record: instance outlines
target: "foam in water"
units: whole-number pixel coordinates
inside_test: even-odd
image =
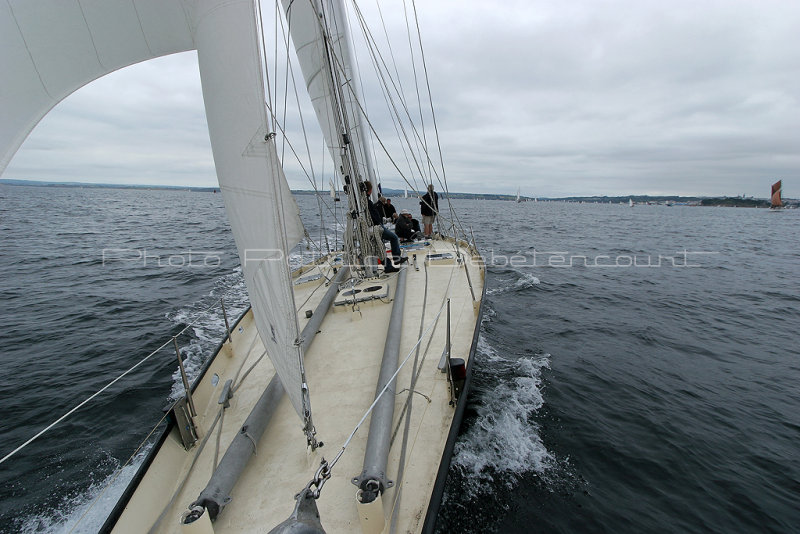
[[[90,473],[91,483],[87,489],[76,495],[64,495],[60,504],[55,509],[23,519],[19,525],[21,534],[31,534],[45,532],[57,534],[92,534],[99,531],[109,514],[133,477],[149,451],[152,447],[152,443],[147,443],[129,463],[120,469],[118,460],[110,459],[114,466],[113,472],[99,482],[94,481]]]
[[[188,332],[190,336],[186,341],[186,333],[178,339],[185,369],[190,383],[198,376],[205,362],[225,334],[224,317],[219,303],[220,297],[224,300],[229,321],[232,328],[234,322],[245,310],[249,302],[241,269],[237,267],[232,273],[224,276],[215,282],[215,287],[209,294],[198,301],[166,317],[178,325],[192,324]],[[178,366],[172,375],[173,383],[169,399],[174,401],[184,394],[184,387]]]
[[[540,280],[535,276],[530,273],[521,272],[519,273],[519,278],[512,283],[504,284],[492,289],[487,289],[487,295],[497,295],[509,292],[513,292],[525,290],[531,288],[540,284]]]
[[[487,375],[494,375],[487,381],[493,384],[489,390],[479,392],[475,399],[477,418],[456,445],[453,463],[465,476],[468,489],[473,496],[485,491],[490,491],[497,474],[511,488],[516,482],[520,474],[528,472],[543,472],[555,464],[555,459],[546,449],[538,433],[538,426],[531,421],[532,415],[544,405],[541,390],[541,370],[549,367],[549,355],[538,355],[510,360],[503,357],[481,336],[478,343],[478,353],[482,361],[480,372]]]

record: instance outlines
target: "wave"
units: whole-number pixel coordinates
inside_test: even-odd
[[[68,494],[63,496],[59,504],[46,512],[29,515],[20,519],[16,526],[21,534],[32,534],[44,532],[55,534],[91,534],[99,532],[111,511],[136,473],[154,443],[149,442],[127,464],[121,467],[119,461],[109,456],[108,459],[112,472],[98,481],[94,480],[94,473],[89,473],[89,487],[77,494]]]
[[[179,326],[192,325],[179,339],[179,346],[187,376],[190,382],[198,376],[205,363],[225,334],[225,320],[220,301],[224,302],[229,324],[232,326],[238,317],[246,310],[249,303],[241,268],[237,267],[230,273],[216,280],[213,289],[201,299],[166,316],[169,320]],[[169,400],[174,401],[184,394],[184,388],[180,372],[177,366],[172,376],[173,382]]]
[[[42,513],[34,513],[19,519],[16,530],[25,534],[45,532],[51,533],[97,533],[143,461],[153,443],[149,443],[122,467],[119,460],[109,456],[106,464],[99,467],[105,472],[112,472],[100,480],[95,480],[95,474],[88,473],[89,486],[77,493],[64,495],[58,505]],[[192,326],[177,340],[189,381],[195,379],[226,331],[224,317],[218,301],[223,298],[231,325],[247,309],[248,300],[241,268],[236,268],[232,272],[217,279],[212,290],[200,299],[167,315],[167,319],[179,327]],[[171,403],[184,394],[184,388],[176,361],[172,387],[168,399]],[[171,345],[162,350],[173,350]]]
[[[501,282],[501,285],[495,288],[487,289],[487,295],[498,295],[510,292],[514,292],[523,291],[531,288],[540,285],[540,280],[535,276],[529,273],[514,271],[518,276],[517,280],[511,281]]]
[[[456,445],[453,464],[464,476],[467,490],[471,497],[491,491],[497,481],[501,480],[510,488],[516,484],[522,474],[530,472],[544,472],[556,462],[553,456],[545,447],[539,434],[539,427],[531,419],[544,404],[541,376],[542,369],[549,368],[549,354],[523,356],[512,360],[496,351],[481,334],[478,344],[479,371],[487,384],[484,388],[472,401],[477,416]]]

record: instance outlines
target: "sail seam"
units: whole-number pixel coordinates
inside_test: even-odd
[[[82,5],[80,0],[78,0],[77,4],[79,9],[81,13],[82,18],[86,27],[89,38],[92,44],[92,47],[99,65],[105,70],[108,70],[106,66],[103,63],[100,57],[91,28],[88,22]]]
[[[137,18],[138,25],[142,35],[143,40],[148,52],[151,57],[155,55],[150,45],[149,41],[145,32],[141,17],[135,1],[131,0],[132,5]]]
[[[54,96],[50,94],[39,70],[38,66],[32,53],[24,33],[11,4],[9,0],[6,0],[9,10],[24,44],[32,65],[40,81],[43,90],[52,101],[57,100]]]

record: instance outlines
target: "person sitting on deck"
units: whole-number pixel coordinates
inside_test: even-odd
[[[397,235],[383,226],[383,221],[382,210],[372,201],[370,197],[372,190],[372,185],[370,181],[364,181],[366,191],[369,215],[372,220],[373,225],[381,226],[382,230],[382,234],[381,239],[390,241],[392,254],[392,259],[393,263],[400,264],[407,260],[407,258],[401,257],[401,253],[399,239]],[[399,269],[388,263],[384,267],[384,273],[396,272]]]
[[[421,238],[422,234],[418,231],[419,223],[417,222],[417,231],[414,230],[414,222],[416,222],[412,217],[410,212],[404,208],[400,213],[395,222],[395,232],[400,239],[408,241]]]
[[[396,209],[389,198],[383,197],[382,200],[383,203],[382,206],[384,217],[393,220],[395,215],[398,213]]]

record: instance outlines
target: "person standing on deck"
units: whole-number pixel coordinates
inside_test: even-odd
[[[438,213],[438,196],[434,189],[433,184],[428,184],[428,191],[421,199],[420,203],[423,227],[423,231],[425,238],[430,238],[433,231],[433,226],[436,216]]]

